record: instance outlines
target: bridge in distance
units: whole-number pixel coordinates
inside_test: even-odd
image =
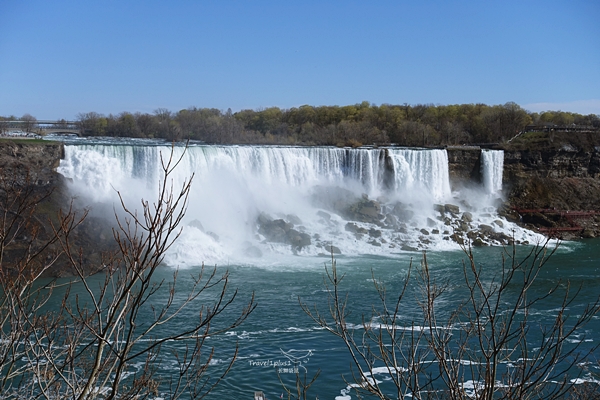
[[[62,120],[58,121],[44,120],[29,121],[13,120],[0,121],[0,134],[6,134],[12,131],[20,131],[30,133],[34,133],[42,135],[60,133],[75,134],[80,135],[81,131],[77,121],[68,121]]]

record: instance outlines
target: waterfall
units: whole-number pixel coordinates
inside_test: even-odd
[[[309,187],[316,184],[347,185],[358,187],[370,196],[380,196],[386,189],[384,176],[386,149],[351,149],[316,147],[193,146],[186,150],[181,163],[174,175],[177,183],[195,174],[197,180],[204,181],[216,173],[241,182],[259,182],[265,186],[281,185],[288,188]],[[151,190],[157,182],[160,171],[160,156],[167,157],[172,147],[164,146],[89,145],[66,145],[65,158],[58,169],[60,173],[86,187],[86,192],[99,200],[103,200],[122,185],[129,189],[132,181],[139,181],[136,187],[143,183]],[[414,190],[418,187],[439,202],[450,195],[447,156],[445,150],[388,149],[393,166],[391,171],[394,191]],[[184,151],[184,147],[174,147],[174,157],[180,157]]]
[[[141,198],[154,202],[162,172],[160,159],[171,155],[182,160],[171,176],[175,189],[194,176],[182,234],[164,260],[171,265],[197,265],[201,263],[246,262],[252,257],[277,263],[284,256],[329,254],[333,246],[344,254],[391,254],[395,252],[428,249],[455,249],[459,247],[452,237],[456,230],[466,233],[462,213],[469,210],[468,229],[477,229],[480,224],[495,224],[497,231],[515,229],[507,222],[498,224],[498,216],[489,207],[479,210],[473,199],[480,198],[480,194],[455,193],[465,198],[454,198],[450,190],[447,152],[439,149],[296,147],[262,146],[222,146],[194,145],[187,148],[154,143],[154,145],[106,144],[70,144],[65,146],[65,154],[58,171],[69,179],[71,192],[97,215],[112,217],[113,209],[120,209],[117,192],[129,208],[137,207]],[[502,152],[485,150],[482,154],[482,172],[487,193],[496,193],[501,190],[502,170]]]
[[[413,190],[417,185],[425,190],[426,195],[429,195],[437,201],[442,201],[450,197],[450,190],[447,152],[444,150],[430,150],[394,149],[389,151],[394,167],[394,181],[396,190]]]
[[[502,190],[503,167],[504,161],[504,152],[501,150],[490,150],[484,149],[481,153],[481,171],[483,184],[487,194],[499,194]]]

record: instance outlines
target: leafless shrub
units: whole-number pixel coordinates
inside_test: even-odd
[[[237,291],[229,292],[229,274],[202,267],[184,294],[178,290],[178,273],[174,272],[172,281],[160,280],[155,276],[166,252],[181,232],[180,224],[186,211],[191,179],[175,190],[171,182],[171,173],[181,159],[169,158],[162,160],[163,175],[157,197],[152,203],[142,199],[139,211],[129,208],[119,196],[126,217],[117,217],[117,227],[112,231],[119,250],[105,256],[101,277],[88,277],[83,253],[72,246],[72,233],[86,215],[78,217],[72,208],[61,214],[49,225],[53,228],[42,236],[34,211],[40,199],[24,188],[5,184],[2,191],[0,244],[0,398],[140,399],[159,396],[169,398],[204,398],[230,370],[237,356],[237,347],[229,357],[229,362],[212,377],[207,373],[216,350],[205,343],[207,338],[239,326],[255,308],[253,296],[232,322],[218,317],[236,301]],[[61,286],[55,281],[43,282],[40,278],[60,257],[66,258],[78,275],[70,282]],[[176,365],[176,371],[167,379],[156,374],[158,366],[167,359]],[[181,329],[164,329],[175,321],[185,319]],[[163,345],[168,342],[179,344],[169,355]],[[196,318],[190,318],[190,310],[194,310]],[[9,261],[5,256],[16,251]],[[52,303],[61,307],[49,307]]]
[[[367,394],[382,399],[410,397],[420,399],[556,399],[571,396],[578,391],[584,390],[598,396],[597,387],[574,387],[574,381],[582,373],[578,366],[598,348],[584,349],[578,333],[600,310],[598,299],[573,315],[569,315],[578,293],[566,283],[559,282],[542,292],[533,287],[549,256],[555,251],[546,244],[534,247],[522,258],[517,256],[515,247],[504,253],[503,261],[496,274],[485,273],[476,262],[471,249],[463,248],[467,259],[463,266],[466,298],[450,311],[440,305],[452,283],[439,280],[430,268],[425,253],[419,266],[411,265],[400,289],[392,294],[374,278],[375,288],[379,301],[368,316],[363,315],[359,329],[351,323],[357,320],[350,317],[348,295],[342,293],[344,275],[340,275],[334,259],[331,268],[326,268],[326,289],[329,297],[328,309],[324,311],[301,302],[302,309],[323,328],[340,338],[345,345],[351,358],[351,376],[345,378],[359,397]],[[549,322],[536,322],[529,312],[549,300],[555,301],[554,315]],[[385,387],[375,377],[376,373],[384,375]]]

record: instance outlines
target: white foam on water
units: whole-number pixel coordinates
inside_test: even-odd
[[[117,190],[128,207],[135,209],[143,198],[151,203],[155,200],[162,171],[160,160],[168,158],[172,150],[174,159],[182,158],[170,177],[176,191],[193,175],[193,182],[181,235],[165,257],[165,263],[181,267],[198,265],[232,263],[269,264],[284,256],[317,256],[329,253],[331,244],[347,255],[372,254],[389,255],[403,251],[399,243],[407,249],[449,250],[458,248],[458,244],[448,238],[453,231],[435,209],[436,204],[451,203],[456,204],[469,203],[475,226],[485,224],[518,240],[534,242],[535,234],[517,227],[499,216],[491,203],[501,195],[502,154],[498,151],[483,151],[482,158],[483,188],[465,189],[454,194],[450,189],[447,152],[441,149],[353,149],[318,147],[231,146],[194,146],[188,147],[121,145],[67,145],[58,171],[71,180],[72,193],[101,214],[119,208]],[[350,204],[361,197],[379,202],[383,213],[400,203],[411,216],[401,231],[369,222],[351,221],[368,235],[347,231],[348,218],[330,205],[345,202]],[[290,220],[293,215],[300,220],[293,228],[311,235],[311,245],[293,249],[289,244],[270,242],[258,232],[257,217],[263,213],[274,219]]]

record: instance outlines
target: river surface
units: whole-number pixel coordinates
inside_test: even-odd
[[[385,285],[390,294],[398,293],[408,273],[411,260],[416,266],[426,250],[431,274],[449,285],[439,305],[441,316],[447,316],[467,299],[462,265],[467,255],[443,233],[448,224],[435,216],[434,203],[460,204],[462,214],[468,206],[474,220],[481,224],[489,224],[530,244],[542,241],[540,235],[519,228],[498,216],[490,205],[501,195],[501,154],[486,154],[487,167],[481,188],[466,188],[460,193],[450,191],[445,151],[390,149],[394,163],[394,177],[382,178],[381,149],[362,150],[223,147],[208,147],[200,145],[186,156],[181,177],[195,173],[195,184],[182,237],[167,256],[156,278],[170,279],[175,268],[179,270],[178,290],[183,296],[192,283],[190,275],[198,272],[202,263],[230,273],[230,287],[239,289],[238,299],[222,317],[230,321],[254,292],[257,308],[237,330],[209,338],[207,344],[215,347],[214,372],[226,364],[235,346],[239,346],[238,358],[229,374],[208,398],[252,398],[254,391],[262,390],[268,399],[281,398],[284,384],[294,389],[297,371],[309,379],[320,371],[306,398],[347,400],[357,398],[347,383],[352,380],[351,359],[343,342],[323,329],[302,310],[300,302],[328,316],[328,299],[324,284],[326,268],[331,268],[331,257],[323,255],[326,242],[340,247],[342,254],[335,254],[338,273],[346,275],[339,288],[347,296],[352,330],[361,335],[361,321],[376,324],[371,318],[372,309],[380,306],[373,278]],[[126,193],[126,200],[149,196],[157,188],[148,182],[156,179],[160,143],[85,142],[76,141],[67,145],[66,156],[59,170],[73,181],[72,193],[87,198],[93,209],[102,203],[113,204],[115,189]],[[530,291],[531,296],[541,296],[559,282],[581,289],[576,301],[568,306],[567,313],[576,317],[585,305],[596,300],[600,291],[600,240],[562,243],[544,267]],[[382,227],[378,242],[349,233],[344,227],[349,221],[313,201],[314,188],[348,188],[358,195],[410,204],[413,220],[402,230]],[[303,221],[302,228],[312,236],[311,246],[292,250],[289,245],[270,243],[255,232],[256,217],[265,212],[276,218],[293,213]],[[489,281],[501,271],[503,247],[496,245],[474,249],[475,261]],[[530,313],[529,323],[537,329],[550,323],[562,301],[559,295],[544,298]],[[586,349],[596,346],[600,337],[600,324],[596,316],[571,339]],[[411,316],[398,324],[419,321],[417,288],[413,279],[400,315]],[[166,360],[158,366],[158,374],[166,378],[175,372],[175,365]],[[595,380],[596,362],[585,370],[573,371],[589,381]],[[182,318],[165,329],[184,329],[190,319]],[[384,373],[373,377],[392,393]],[[248,242],[260,254],[259,258],[247,256]],[[531,245],[518,245],[519,258],[532,249]],[[408,243],[416,251],[400,251],[400,243]],[[432,233],[424,240],[422,230],[425,225]],[[193,318],[197,309],[189,309],[189,318]],[[364,222],[364,229],[375,229]],[[169,353],[168,343],[162,350]],[[324,210],[329,215],[324,222]]]
[[[324,290],[325,266],[331,263],[326,259],[307,258],[300,260],[292,260],[287,264],[264,266],[229,266],[233,287],[239,287],[241,299],[248,298],[251,292],[255,293],[258,306],[243,326],[235,331],[214,340],[219,348],[232,348],[237,340],[240,349],[239,358],[226,380],[217,388],[212,398],[224,398],[228,395],[236,398],[251,397],[254,390],[263,390],[268,398],[278,398],[283,392],[277,371],[283,382],[294,388],[295,375],[289,365],[291,353],[310,379],[320,369],[320,375],[309,391],[309,398],[330,399],[356,399],[344,381],[352,379],[349,354],[343,342],[330,333],[323,330],[300,309],[299,300],[311,307],[315,306],[328,317],[327,296]],[[341,288],[348,296],[350,317],[359,332],[362,316],[370,321],[372,304],[381,309],[372,280],[373,276],[385,284],[391,294],[398,291],[406,276],[411,258],[418,263],[422,257],[419,253],[395,258],[377,256],[337,257],[338,272],[346,275]],[[574,243],[564,243],[546,264],[531,291],[531,295],[542,294],[561,280],[582,289],[577,300],[567,311],[575,317],[584,305],[595,300],[600,292],[600,239]],[[462,273],[462,261],[467,259],[461,251],[428,252],[428,260],[433,276],[441,281],[448,280],[449,288],[440,311],[449,313],[465,300],[467,295]],[[563,300],[557,295],[545,300],[531,311],[530,324],[534,329],[549,323]],[[475,249],[475,259],[488,278],[500,271],[502,249],[498,248]],[[595,318],[572,338],[575,342],[585,341],[584,348],[598,344],[600,337],[600,321]],[[404,306],[407,314],[413,314],[418,305],[409,295]],[[590,380],[595,379],[586,370],[581,373]],[[382,382],[386,381],[385,374],[375,377]],[[520,252],[527,252],[528,248],[520,248]],[[599,373],[595,366],[591,372]]]

